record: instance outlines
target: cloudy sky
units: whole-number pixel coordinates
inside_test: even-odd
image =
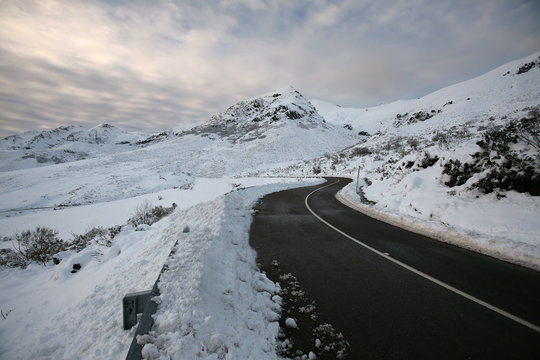
[[[370,106],[401,99],[418,97],[440,88],[481,74],[507,62],[540,51],[540,1],[536,0],[372,0],[316,1],[271,0],[99,1],[57,0],[16,1],[0,0],[0,137],[20,131],[50,128],[68,124],[95,125],[106,122],[128,130],[136,129],[157,130],[205,120],[236,102],[292,85],[307,97],[321,99],[347,106]]]

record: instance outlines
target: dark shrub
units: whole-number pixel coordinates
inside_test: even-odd
[[[35,261],[46,265],[48,261],[52,260],[53,256],[59,252],[66,250],[67,246],[67,243],[57,237],[58,233],[57,231],[44,227],[39,226],[33,231],[28,230],[14,236],[17,244],[17,252],[29,261]]]
[[[154,207],[147,201],[137,207],[135,212],[132,216],[128,221],[131,224],[136,227],[139,225],[144,224],[151,225],[159,220],[165,216],[169,215],[175,209],[177,205],[173,203],[171,207],[164,207],[160,205]]]
[[[463,164],[458,160],[449,160],[449,162],[444,165],[444,168],[442,173],[447,175],[451,178],[444,184],[450,187],[459,186],[465,184],[474,174],[474,169],[472,165],[468,163]]]
[[[540,196],[540,175],[538,171],[540,167],[540,156],[538,152],[540,145],[539,109],[532,109],[527,118],[508,123],[505,127],[494,128],[485,132],[482,137],[477,143],[481,150],[472,155],[472,162],[463,164],[458,160],[451,160],[444,165],[443,173],[451,177],[445,184],[450,187],[462,185],[475,174],[485,173],[473,186],[485,193],[490,193],[496,190],[512,190],[529,193],[535,196]],[[536,149],[536,154],[532,155],[512,149],[514,144],[521,142],[529,145],[532,149]]]
[[[421,160],[419,164],[419,166],[425,169],[434,165],[439,159],[439,157],[435,155],[436,156],[431,156],[430,154],[426,152]]]
[[[0,266],[15,267],[25,268],[28,264],[28,260],[19,253],[11,249],[0,249]]]
[[[363,156],[370,155],[371,153],[370,149],[366,147],[357,147],[353,149],[352,150],[349,156],[351,158],[359,156]]]

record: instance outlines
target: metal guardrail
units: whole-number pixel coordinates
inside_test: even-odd
[[[162,273],[165,269],[165,266],[154,285],[152,290],[138,293],[134,293],[126,295],[123,300],[124,306],[124,328],[126,328],[126,321],[129,326],[134,316],[136,324],[138,308],[143,307],[142,316],[132,341],[125,360],[142,360],[142,350],[143,346],[138,343],[137,338],[139,336],[148,334],[154,323],[152,315],[154,315],[157,309],[158,304],[154,301],[152,301],[152,297],[159,296],[159,292],[158,283]]]
[[[123,306],[123,321],[124,329],[129,329],[137,323],[137,314],[142,313],[137,329],[135,333],[125,360],[142,360],[142,351],[143,345],[138,344],[137,337],[148,334],[151,330],[154,324],[154,320],[152,316],[156,313],[158,305],[152,298],[160,295],[159,287],[158,285],[162,274],[168,270],[168,265],[164,264],[157,279],[154,284],[152,290],[127,294],[122,300]],[[175,254],[178,244],[177,240],[168,256],[169,259]],[[191,230],[187,226],[183,229],[183,233],[187,233]]]
[[[129,330],[135,325],[137,324],[137,315],[144,312],[144,309],[147,303],[154,295],[152,290],[144,291],[127,294],[123,299],[123,326],[125,330]]]

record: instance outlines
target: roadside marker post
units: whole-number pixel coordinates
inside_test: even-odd
[[[359,165],[357,173],[356,189],[356,193],[359,194],[360,190],[359,183],[360,167]]]

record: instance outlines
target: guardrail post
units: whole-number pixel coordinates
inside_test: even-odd
[[[145,306],[149,299],[153,296],[151,290],[147,290],[149,291],[144,291],[131,293],[124,296],[123,301],[123,325],[124,329],[128,330],[132,327],[137,324],[137,314],[143,313]]]
[[[152,298],[160,295],[160,291],[158,286],[162,273],[168,270],[168,264],[164,264],[162,267],[159,275],[153,286],[152,290],[125,295],[124,300],[129,300],[123,303],[124,305],[124,329],[129,329],[137,323],[137,313],[141,313],[138,309],[142,308],[142,316],[132,341],[125,360],[142,360],[142,346],[137,342],[137,337],[148,334],[151,330],[154,324],[154,320],[152,316],[156,313],[158,305]],[[178,244],[178,239],[169,254],[168,258],[171,258],[176,252]],[[134,317],[134,324],[126,328],[126,311],[127,313],[128,321],[133,321],[133,315]],[[189,226],[185,226],[182,232],[188,234],[190,230]],[[135,296],[127,297],[134,294]],[[135,301],[131,300],[135,297]]]
[[[143,292],[144,294],[141,298],[147,297],[147,300],[143,307],[143,313],[129,349],[125,360],[142,360],[142,347],[137,341],[137,337],[141,335],[145,335],[149,333],[152,328],[154,321],[152,315],[154,315],[157,309],[158,304],[150,299],[153,297],[160,295],[158,285],[159,280],[159,276],[151,291]],[[136,314],[135,316],[135,323],[136,321]]]

